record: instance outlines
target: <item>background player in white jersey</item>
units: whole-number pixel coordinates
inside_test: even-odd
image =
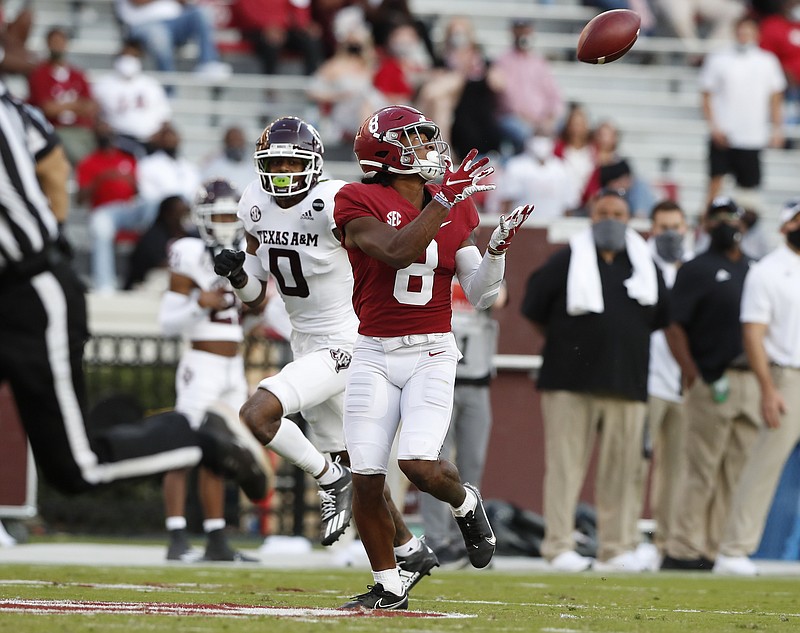
[[[170,287],[162,297],[159,318],[162,330],[167,336],[182,335],[190,341],[190,347],[183,352],[176,374],[176,410],[186,416],[194,429],[202,422],[204,412],[212,402],[221,401],[237,411],[247,398],[248,388],[240,346],[243,336],[240,314],[242,307],[228,281],[216,275],[213,269],[213,256],[223,248],[240,247],[245,232],[237,216],[239,195],[226,180],[214,180],[204,183],[193,206],[192,216],[202,238],[186,237],[173,242],[169,250]],[[204,560],[256,562],[256,560],[232,549],[225,536],[225,480],[202,466],[197,475],[198,494],[204,518],[203,529],[207,536]],[[162,481],[167,528],[170,538],[166,559],[190,561],[200,557],[191,548],[187,535],[185,514],[188,468],[166,472]]]
[[[229,277],[239,297],[248,304],[257,304],[263,297],[269,272],[274,278],[292,324],[291,345],[295,359],[274,376],[264,379],[242,409],[242,419],[262,443],[315,477],[321,486],[323,530],[322,543],[329,546],[343,533],[351,518],[352,488],[342,429],[343,392],[358,324],[352,305],[352,271],[345,251],[341,248],[333,219],[334,195],[345,183],[339,180],[321,180],[324,147],[315,129],[297,117],[283,117],[272,122],[260,136],[255,155],[258,178],[244,190],[238,209],[246,231],[247,253],[226,251],[216,258],[216,272]],[[404,583],[408,590],[438,563],[432,552],[406,528],[397,509],[389,502],[396,527],[395,547],[404,564]],[[309,423],[314,441],[313,445],[287,416],[299,411]],[[327,453],[342,460],[330,462],[321,453]]]
[[[350,183],[337,192],[334,216],[354,271],[353,304],[360,321],[345,397],[344,429],[353,475],[353,515],[370,560],[375,583],[343,608],[407,609],[408,600],[391,546],[394,528],[383,495],[391,445],[399,427],[398,462],[401,470],[418,489],[450,504],[474,567],[487,567],[495,551],[495,538],[476,487],[462,483],[455,465],[439,457],[451,417],[455,371],[459,355],[451,329],[451,282],[456,273],[472,305],[484,309],[494,302],[505,274],[505,251],[516,231],[534,208],[527,204],[504,216],[490,238],[488,252],[482,257],[471,237],[479,216],[470,195],[495,188],[479,182],[493,172],[486,158],[476,160],[477,150],[470,151],[456,171],[450,171],[449,148],[441,138],[438,126],[420,112],[407,106],[390,106],[377,111],[360,126],[353,148],[363,171],[368,174],[363,183]],[[443,176],[443,183],[437,186],[427,181]]]

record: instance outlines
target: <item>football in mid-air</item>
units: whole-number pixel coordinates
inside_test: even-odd
[[[577,59],[582,62],[593,64],[603,64],[617,60],[630,50],[638,38],[642,18],[636,12],[626,9],[614,9],[599,14],[587,23],[581,32],[577,46]]]

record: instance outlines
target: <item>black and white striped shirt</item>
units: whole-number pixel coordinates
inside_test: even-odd
[[[45,120],[40,111],[12,96],[5,85],[0,80],[0,273],[17,262],[23,262],[40,253],[57,238],[58,223],[40,186],[36,174],[36,162],[51,151],[60,142],[51,125]]]

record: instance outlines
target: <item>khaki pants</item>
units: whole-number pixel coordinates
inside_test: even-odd
[[[575,511],[598,431],[600,439],[595,488],[599,545],[597,559],[603,561],[635,548],[639,541],[636,520],[631,520],[640,506],[640,486],[642,435],[646,404],[642,402],[563,391],[543,391],[541,395],[545,442],[544,512],[546,531],[541,554],[548,560],[574,548]]]
[[[681,402],[674,402],[651,396],[648,402],[648,423],[653,445],[653,454],[650,490],[650,501],[653,518],[657,524],[653,540],[659,551],[663,552],[665,545],[673,531],[674,518],[679,511],[680,504],[679,491],[686,471],[686,444],[687,422],[685,404]],[[644,482],[647,474],[645,461]]]
[[[688,421],[686,478],[679,494],[680,504],[674,518],[674,533],[670,536],[666,549],[668,555],[677,559],[692,560],[702,557],[711,560],[715,559],[724,526],[729,512],[732,495],[750,451],[756,440],[762,423],[759,408],[759,390],[754,374],[748,371],[729,370],[725,373],[730,383],[730,392],[727,400],[721,404],[713,400],[712,387],[698,379],[686,396],[686,409]]]
[[[800,369],[774,367],[772,371],[773,381],[786,402],[786,412],[781,418],[781,426],[775,429],[763,427],[753,447],[734,493],[730,512],[719,549],[720,553],[730,556],[747,556],[756,550],[760,542],[769,510],[786,461],[800,438]]]

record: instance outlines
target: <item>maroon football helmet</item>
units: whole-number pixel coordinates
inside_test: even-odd
[[[289,116],[278,119],[269,124],[262,133],[256,144],[254,158],[262,189],[267,193],[276,197],[292,196],[306,192],[316,184],[322,173],[324,149],[320,136],[315,128],[299,118]],[[271,160],[275,158],[296,158],[306,162],[303,171],[294,173],[286,173],[271,171]]]
[[[441,139],[439,127],[419,111],[409,106],[394,105],[380,109],[363,122],[355,138],[354,151],[362,170],[366,173],[381,171],[400,174],[418,174],[427,181],[442,175],[449,164],[449,145]],[[427,157],[420,160],[416,151],[421,148],[427,148]]]

